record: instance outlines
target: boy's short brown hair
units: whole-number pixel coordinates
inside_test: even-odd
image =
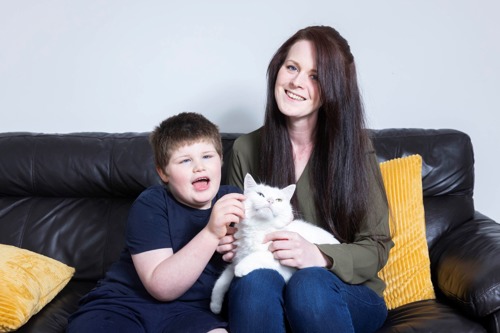
[[[168,118],[159,124],[150,135],[150,141],[153,150],[156,168],[164,169],[167,165],[173,151],[185,145],[201,141],[208,141],[213,144],[217,152],[222,159],[223,153],[221,137],[218,127],[202,115],[197,113],[189,112],[184,112]]]

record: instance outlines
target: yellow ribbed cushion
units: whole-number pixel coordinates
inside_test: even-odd
[[[0,332],[7,332],[14,331],[27,322],[29,318],[35,314],[54,298],[73,276],[75,269],[53,259],[27,250],[8,245],[0,244]]]
[[[384,292],[384,298],[389,309],[393,309],[408,303],[428,299],[434,299],[435,295],[431,279],[429,254],[426,236],[422,186],[422,159],[419,154],[387,161],[380,164],[383,179],[390,207],[390,227],[392,238],[395,244],[390,252],[387,264],[379,273],[379,277],[385,281],[387,286]]]

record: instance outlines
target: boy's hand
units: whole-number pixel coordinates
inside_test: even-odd
[[[237,193],[230,193],[225,195],[216,202],[212,210],[209,222],[206,227],[208,231],[220,239],[227,235],[231,223],[239,223],[244,217],[244,208],[243,201],[245,198],[243,194]]]
[[[227,262],[231,262],[233,258],[235,253],[234,252],[236,248],[236,246],[234,243],[235,239],[234,234],[235,233],[237,229],[232,226],[227,227],[227,232],[226,236],[222,237],[216,250],[218,253],[222,254],[222,256],[223,260]]]

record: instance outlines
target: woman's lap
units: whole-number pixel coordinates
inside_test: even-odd
[[[276,271],[268,269],[260,269],[250,273],[242,278],[234,278],[227,294],[229,326],[231,332],[283,332],[285,323],[284,312],[282,311],[284,302],[284,289],[286,285],[284,280]]]
[[[387,314],[387,310],[383,299],[370,289],[364,286],[347,284],[343,282],[334,274],[324,268],[309,268],[296,271],[286,286],[284,281],[277,272],[270,270],[257,270],[244,277],[234,280],[228,295],[230,329],[235,332],[265,331],[274,332],[285,332],[284,325],[289,325],[295,331],[332,332],[372,332],[377,330],[385,320]],[[287,322],[276,318],[284,318],[286,312]],[[269,322],[273,318],[274,323]]]

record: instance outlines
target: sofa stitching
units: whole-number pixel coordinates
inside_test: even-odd
[[[39,145],[38,140],[35,140],[33,154],[30,160],[31,166],[30,164],[31,182],[33,196],[35,194],[36,186],[36,181],[37,183],[36,176],[36,160],[37,156],[38,146]]]
[[[107,209],[106,210],[106,223],[105,246],[104,246],[102,267],[103,275],[107,270],[106,266],[109,256],[109,247],[106,245],[110,243],[111,233],[111,212],[113,208],[111,203],[110,205],[106,205]],[[109,162],[108,169],[108,182],[110,190],[113,195],[115,191],[113,179],[114,179],[114,164],[116,149],[116,142],[121,138],[110,138],[111,143],[111,147],[109,159],[108,164]],[[107,140],[104,137],[103,140]],[[125,140],[129,140],[127,137]]]
[[[38,144],[38,140],[35,141],[33,153],[30,159],[30,174],[32,190],[32,197],[36,196],[35,190],[36,192],[36,160]],[[22,223],[22,225],[19,242],[18,246],[22,246],[28,225],[28,222],[30,219],[31,214],[33,205],[33,201],[29,201],[29,206],[26,213],[25,218]]]

